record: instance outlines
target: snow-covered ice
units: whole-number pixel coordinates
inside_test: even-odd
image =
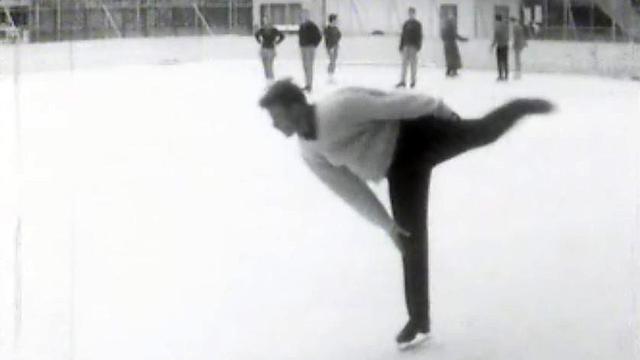
[[[295,141],[283,139],[256,104],[265,86],[258,60],[152,65],[26,74],[19,78],[17,93],[10,74],[0,76],[0,247],[0,358],[12,354],[13,246],[17,213],[21,213],[23,249],[23,330],[16,359],[142,360],[355,359],[511,360],[516,359],[638,359],[640,342],[638,301],[639,279],[640,94],[638,84],[596,77],[526,74],[520,82],[496,83],[494,72],[463,71],[459,80],[445,80],[441,70],[421,69],[418,90],[441,96],[464,117],[475,117],[510,98],[535,95],[554,100],[559,110],[551,116],[531,117],[495,145],[468,153],[437,168],[431,187],[430,245],[433,343],[416,351],[399,354],[392,339],[406,321],[399,255],[385,235],[362,220],[320,184],[301,162]],[[339,84],[389,88],[397,82],[398,68],[386,66],[345,66],[339,69]],[[275,73],[301,79],[301,66],[295,62],[279,62]],[[22,171],[16,162],[15,111],[21,119]],[[319,63],[315,98],[335,87],[326,84],[323,63]],[[385,183],[374,186],[386,203]]]

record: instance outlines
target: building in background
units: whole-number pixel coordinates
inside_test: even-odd
[[[233,34],[249,34],[260,25],[264,16],[269,15],[279,29],[295,32],[303,8],[308,9],[314,22],[323,26],[329,13],[338,13],[341,28],[346,35],[398,34],[410,6],[415,7],[426,37],[439,38],[441,19],[450,13],[454,13],[460,33],[472,39],[489,39],[493,32],[495,15],[499,13],[511,17],[520,17],[525,21],[531,37],[542,39],[582,41],[626,41],[640,38],[640,0],[0,0],[0,35],[17,31],[22,38],[37,42],[101,38]]]
[[[347,34],[355,35],[378,34],[398,34],[407,15],[407,9],[411,6],[416,8],[418,16],[425,28],[425,36],[434,38],[438,37],[442,19],[449,13],[454,13],[460,33],[473,38],[486,39],[492,36],[496,14],[524,19],[531,36],[541,39],[574,40],[625,40],[633,37],[638,38],[640,26],[640,0],[253,0],[253,22],[257,27],[266,13],[283,29],[295,29],[302,7],[310,10],[313,20],[320,24],[324,24],[328,13],[338,13],[341,28]]]

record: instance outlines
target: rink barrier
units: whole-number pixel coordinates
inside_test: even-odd
[[[213,36],[93,40],[51,43],[20,44],[16,45],[6,44],[0,45],[0,73],[12,71],[11,54],[15,46],[21,46],[20,68],[22,72],[53,71],[126,65],[195,62],[214,60],[258,60],[258,47],[253,37],[233,35]],[[522,56],[524,71],[539,72],[593,74],[624,78],[640,77],[640,44],[625,43],[574,42],[552,41],[530,41]],[[344,64],[381,65],[398,65],[400,61],[397,36],[370,36],[366,37],[345,37],[340,48],[339,61]],[[490,41],[476,39],[459,45],[464,69],[494,70],[495,66],[494,56],[490,51]],[[443,67],[444,63],[442,42],[438,39],[426,39],[420,54],[421,66]],[[277,49],[279,60],[297,60],[299,56],[297,38],[291,36]],[[328,60],[322,44],[318,49],[318,62]]]

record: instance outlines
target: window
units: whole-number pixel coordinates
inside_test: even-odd
[[[273,3],[269,4],[262,4],[260,9],[261,17],[261,23],[264,18],[267,14],[270,18],[274,25],[294,25],[299,23],[302,10],[302,4],[298,3],[286,4]]]

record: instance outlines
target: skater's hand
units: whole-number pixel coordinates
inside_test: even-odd
[[[392,227],[389,231],[389,235],[392,239],[397,249],[402,253],[404,253],[404,248],[402,238],[405,237],[410,237],[411,233],[397,224],[394,223]]]

